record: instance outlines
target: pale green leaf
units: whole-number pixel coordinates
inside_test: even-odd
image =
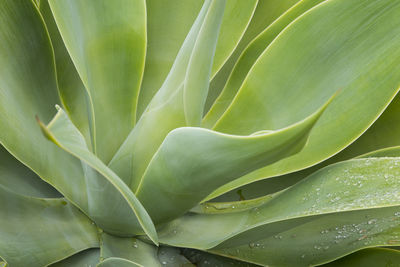
[[[328,267],[341,267],[346,266],[357,267],[376,266],[395,267],[399,266],[400,262],[400,252],[397,250],[381,248],[368,248],[370,249],[365,249],[354,253],[347,256],[343,258],[327,264],[321,266]]]
[[[184,80],[183,97],[185,118],[187,126],[200,126],[201,121],[203,114],[203,110],[207,95],[214,56],[225,7],[226,0],[221,0],[217,1],[213,1],[206,15],[204,24],[201,26],[188,63]]]
[[[60,193],[48,184],[39,178],[37,175],[11,155],[4,147],[0,145],[0,185],[7,189],[16,193],[28,196],[47,198],[54,198],[61,197]]]
[[[184,256],[183,256],[180,249],[171,247],[163,246],[161,246],[158,251],[158,256],[159,260],[163,267],[195,267],[197,266],[193,264]]]
[[[210,85],[210,88],[205,108],[207,112],[223,88],[236,62],[243,51],[246,47],[254,38],[268,27],[272,23],[297,2],[302,2],[298,0],[262,0],[255,3],[257,4],[252,17],[242,37],[232,53],[223,66],[214,77]],[[243,0],[233,1],[229,0],[226,9],[226,16],[228,16],[230,7],[238,6],[239,9],[244,9],[246,4],[248,6],[252,4],[251,1],[241,1]],[[233,16],[230,21],[226,20],[226,24],[228,24],[232,27],[238,27],[239,25],[241,16],[231,15]],[[229,39],[230,30],[224,29],[225,19],[222,26],[220,39],[223,39],[225,32]],[[225,51],[220,51],[217,46],[216,58],[221,53],[228,53]],[[222,43],[221,45],[221,50],[223,50]],[[215,66],[218,61],[216,59]],[[240,24],[243,26],[244,22]]]
[[[259,132],[248,136],[228,135],[202,128],[190,127],[184,127],[173,130],[165,139],[160,148],[152,159],[141,181],[136,193],[156,224],[173,219],[183,214],[194,206],[216,188],[253,170],[294,154],[301,150],[307,140],[309,132],[329,103],[328,101],[323,107],[302,121],[283,129],[273,132]]]
[[[150,102],[152,98],[162,85],[172,66],[182,44],[192,25],[195,20],[197,15],[201,8],[203,1],[195,0],[170,0],[166,1],[154,0],[146,0],[147,18],[147,47],[145,69],[139,96],[137,111],[138,120]]]
[[[93,115],[94,152],[105,162],[109,162],[113,155],[129,133],[135,122],[137,98],[143,73],[146,49],[146,6],[144,0],[115,0],[111,1],[105,0],[90,1],[68,0],[50,0],[49,3],[65,45],[88,92]]]
[[[85,249],[98,246],[97,228],[91,222],[88,218],[72,205],[63,199],[42,199],[22,196],[7,190],[0,186],[0,255],[11,267],[25,267],[28,262],[31,267],[41,267],[64,258]]]
[[[91,149],[92,149],[92,138],[90,128],[92,127],[90,119],[91,115],[91,111],[87,92],[66,49],[55,22],[47,0],[42,0],[40,4],[40,12],[44,19],[51,39],[55,55],[57,79],[59,92],[61,101],[66,111],[71,118],[71,119],[84,136]]]
[[[202,124],[208,128],[212,128],[216,122],[230,104],[235,96],[247,74],[258,58],[262,53],[283,29],[296,18],[308,10],[324,0],[304,0],[299,2],[287,11],[264,30],[254,39],[249,44],[244,50],[236,62],[222,91],[209,111],[203,120]]]
[[[231,105],[216,125],[215,130],[229,133],[244,134],[263,129],[276,129],[291,123],[320,104],[333,92],[341,88],[341,93],[335,99],[313,129],[308,143],[302,152],[294,156],[256,171],[217,190],[212,196],[216,196],[239,186],[258,180],[291,172],[311,166],[329,157],[343,149],[356,139],[372,124],[388,105],[398,91],[400,69],[395,67],[400,63],[400,26],[400,21],[397,14],[400,9],[400,2],[387,0],[380,1],[368,0],[362,2],[333,0],[324,2],[302,15],[282,32],[256,62]]]
[[[46,126],[39,121],[39,124],[45,136],[61,148],[82,161],[85,172],[85,176],[90,197],[94,198],[89,200],[89,214],[101,228],[115,234],[130,235],[141,233],[142,228],[153,242],[157,243],[157,234],[153,222],[146,211],[133,193],[125,183],[97,157],[93,153],[88,150],[83,137],[69,119],[63,110],[57,106],[58,111],[56,115],[50,123]],[[108,209],[104,209],[107,202]],[[112,202],[113,207],[109,206]]]
[[[112,170],[113,170],[135,191],[147,166],[152,157],[164,139],[170,131],[186,125],[183,103],[183,84],[185,76],[185,72],[191,56],[192,51],[200,29],[203,23],[208,9],[211,4],[211,0],[206,0],[198,16],[185,40],[167,77],[161,88],[157,93],[124,143],[115,155],[109,165]]]
[[[105,259],[113,257],[122,258],[133,262],[143,266],[150,266],[154,267],[161,266],[157,255],[158,247],[144,242],[138,239],[134,238],[127,238],[112,236],[102,232],[101,239],[102,237],[101,250],[101,257]]]
[[[304,222],[312,221],[322,215],[332,213],[332,218],[338,216],[346,222],[346,216],[350,216],[351,211],[366,210],[369,215],[373,216],[374,212],[379,212],[380,208],[391,207],[400,208],[400,198],[398,192],[400,185],[398,177],[400,173],[400,158],[384,158],[355,159],[331,165],[320,170],[293,186],[277,195],[266,203],[254,208],[239,212],[225,212],[210,214],[189,214],[173,221],[161,230],[159,234],[161,242],[172,245],[204,249],[209,249],[232,237],[237,242],[251,242],[261,238],[265,235],[274,235],[272,225],[278,227],[280,232],[283,228],[289,229],[298,224],[297,220]],[[230,209],[236,209],[232,205]]]
[[[312,221],[300,220],[293,221],[290,227],[282,225],[271,225],[269,228],[269,234],[264,233],[266,237],[239,245],[234,246],[230,245],[223,248],[215,248],[213,252],[220,254],[263,265],[280,266],[313,266],[329,262],[355,251],[365,248],[379,246],[394,246],[400,244],[400,209],[398,205],[397,207],[381,208],[351,212],[339,214],[331,214],[314,218]]]
[[[144,266],[131,261],[125,259],[113,257],[111,257],[101,262],[96,266],[99,267],[146,267]]]
[[[53,264],[48,267],[70,267],[74,266],[79,267],[94,267],[99,263],[100,259],[100,250],[97,248],[93,248],[95,249],[91,249],[85,250],[69,257],[59,262]]]
[[[345,160],[362,155],[377,157],[385,156],[388,157],[398,157],[400,155],[397,151],[400,144],[400,140],[398,137],[400,134],[400,110],[400,97],[398,94],[387,108],[365,133],[352,144],[336,155],[316,165],[301,171],[296,172],[281,176],[273,177],[246,185],[218,197],[215,201],[232,201],[239,200],[238,190],[244,199],[248,199],[260,197],[283,189],[288,187],[303,179],[312,173],[323,167],[333,163]],[[383,151],[376,151],[374,150],[382,150]]]
[[[30,1],[19,1],[7,0],[0,3],[0,66],[1,70],[0,75],[0,143],[18,160],[31,169],[45,181],[52,185],[68,199],[86,213],[88,209],[88,200],[86,190],[81,190],[86,188],[81,162],[45,139],[35,120],[35,115],[46,121],[51,120],[51,115],[54,111],[54,104],[58,102],[58,97],[53,54],[49,37],[46,31],[44,23],[35,5]]]

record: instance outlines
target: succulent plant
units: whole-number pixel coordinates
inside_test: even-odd
[[[400,1],[395,0],[31,0],[0,0],[0,266],[97,266],[101,267],[164,266],[400,266],[400,223],[400,98],[396,97],[400,80]]]

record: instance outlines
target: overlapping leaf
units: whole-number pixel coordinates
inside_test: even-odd
[[[41,267],[60,260],[70,255],[91,247],[98,246],[97,228],[91,222],[88,218],[72,205],[63,199],[43,199],[23,196],[9,191],[0,185],[0,255],[10,266],[21,267],[28,265],[34,267]]]
[[[216,122],[224,112],[230,104],[241,86],[247,74],[258,58],[262,53],[284,28],[296,18],[311,8],[324,1],[325,0],[304,0],[299,2],[276,20],[264,30],[254,39],[249,44],[240,56],[234,66],[224,87],[224,88],[203,120],[203,125],[208,128],[212,128]]]
[[[61,197],[61,195],[52,187],[46,183],[42,180],[34,173],[16,159],[9,153],[8,153],[4,147],[0,146],[0,185],[9,190],[22,195],[36,197],[48,198],[52,198]]]
[[[97,265],[99,263],[100,259],[100,249],[96,248],[91,249],[85,250],[69,257],[59,262],[50,265],[50,267],[65,267],[76,266],[93,267]]]
[[[202,199],[216,188],[246,173],[296,153],[303,148],[311,129],[327,106],[329,102],[320,109],[305,119],[291,126],[275,132],[261,132],[248,136],[239,136],[223,134],[202,128],[188,127],[179,128],[173,131],[168,135],[150,163],[138,187],[137,195],[156,223],[164,222],[180,216],[198,203]]]
[[[276,129],[297,120],[307,112],[319,105],[334,91],[341,89],[341,93],[327,110],[311,133],[309,142],[301,153],[255,172],[226,185],[212,195],[215,196],[242,185],[265,178],[295,171],[317,163],[331,156],[341,150],[362,134],[377,118],[390,102],[399,89],[398,79],[400,70],[396,67],[400,62],[399,37],[400,21],[397,15],[400,5],[397,1],[346,1],[334,0],[324,2],[302,15],[281,33],[256,62],[231,105],[217,123],[214,130],[230,133],[244,134],[263,129]]]
[[[194,20],[201,7],[203,1],[193,0],[184,1],[176,0],[166,2],[155,0],[147,0],[147,32],[148,42],[145,71],[139,97],[138,110],[138,118],[141,115],[167,76],[180,47]],[[224,14],[213,63],[212,74],[215,75],[225,61],[235,48],[244,33],[256,7],[258,0],[243,1],[239,0],[231,0],[226,3]]]
[[[205,22],[206,16],[210,8],[217,5],[217,1],[206,0],[201,10],[183,44],[179,52],[168,76],[162,86],[149,105],[137,124],[124,143],[113,158],[109,165],[133,190],[136,190],[142,176],[151,158],[169,132],[174,129],[186,125],[183,102],[183,84],[187,67],[201,27]],[[212,43],[215,41],[207,38],[203,38],[197,42]],[[213,20],[213,16],[208,16],[206,20]]]
[[[326,262],[364,247],[384,245],[397,245],[400,232],[400,214],[399,181],[400,163],[399,158],[383,158],[356,159],[332,165],[322,169],[296,185],[280,193],[265,203],[244,211],[236,211],[236,206],[231,206],[231,213],[224,210],[219,214],[217,210],[212,214],[188,214],[168,224],[160,233],[160,241],[171,245],[207,249],[229,256],[260,264],[287,265],[296,260],[299,266]],[[340,237],[340,231],[346,235]],[[324,250],[328,245],[329,249]]]
[[[105,162],[109,162],[116,151],[131,130],[135,122],[137,99],[144,68],[146,48],[146,6],[144,0],[131,1],[127,0],[108,1],[104,0],[87,2],[64,0],[50,1],[49,3],[56,22],[66,47],[89,95],[92,112],[94,143],[94,152]]]
[[[46,126],[39,121],[42,130],[46,137],[58,146],[82,161],[82,165],[85,172],[85,180],[89,198],[89,209],[88,207],[89,214],[101,228],[115,234],[126,235],[138,234],[143,230],[153,242],[157,243],[157,234],[153,223],[147,212],[127,185],[98,158],[87,148],[84,138],[72,123],[61,108],[57,107],[58,111],[56,115],[50,123]],[[103,204],[108,203],[108,210],[98,205]]]

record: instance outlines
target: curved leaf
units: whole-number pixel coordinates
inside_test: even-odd
[[[120,258],[112,257],[113,258],[109,258],[101,262],[96,266],[98,267],[144,267],[144,266],[128,260]]]
[[[147,8],[147,30],[148,44],[145,70],[139,98],[137,117],[140,117],[154,95],[161,86],[169,71],[184,39],[201,7],[202,1],[194,0],[183,1],[175,0],[171,1],[146,0]],[[220,33],[218,39],[211,75],[215,75],[232,52],[244,33],[256,7],[258,0],[245,1],[237,0],[229,0],[226,4]]]
[[[212,254],[201,251],[194,250],[190,249],[183,249],[183,254],[192,262],[198,267],[216,266],[223,267],[229,266],[244,267],[252,267],[259,266],[249,263],[247,263],[239,261],[233,259]]]
[[[211,82],[206,104],[205,110],[208,111],[211,105],[212,105],[216,98],[223,88],[236,62],[243,51],[246,47],[254,38],[268,27],[272,23],[297,2],[302,2],[298,0],[263,0],[257,1],[257,5],[252,15],[251,20],[247,26],[240,41],[236,46],[233,52],[222,67],[215,76]],[[245,5],[251,5],[250,1],[243,1],[239,0],[237,1],[228,1],[228,4],[235,2],[243,6],[237,8],[243,9]],[[237,18],[241,16],[234,16],[229,24],[235,27],[241,21]],[[227,33],[228,36],[229,31],[222,29],[221,34]],[[218,47],[217,49],[216,57],[220,54]],[[229,15],[229,6],[227,6],[227,11]],[[227,54],[226,51],[220,51]],[[223,24],[221,28],[225,28]]]
[[[26,266],[27,262],[32,267],[36,266],[40,267],[62,259],[68,256],[88,248],[98,246],[97,228],[91,222],[88,218],[77,209],[63,199],[42,199],[22,196],[7,190],[0,186],[0,232],[0,256],[11,266]]]
[[[173,130],[166,138],[160,148],[154,156],[139,185],[136,194],[156,223],[165,222],[181,215],[197,204],[207,195],[216,188],[246,173],[289,156],[301,150],[307,140],[309,132],[327,106],[329,102],[320,109],[302,121],[291,126],[274,132],[258,133],[248,136],[239,136],[223,134],[203,128],[185,127]]]
[[[113,257],[122,258],[133,262],[142,266],[150,266],[154,267],[161,266],[157,255],[158,247],[141,241],[141,240],[134,238],[125,238],[113,236],[109,235],[105,233],[102,233],[101,253],[101,257],[105,259]]]
[[[334,262],[322,266],[327,267],[333,267],[350,266],[354,267],[373,266],[380,266],[395,267],[400,261],[400,252],[396,250],[391,249],[377,248],[369,248],[371,249],[366,249],[356,252]]]
[[[108,1],[104,0],[93,1],[65,0],[50,0],[49,3],[59,30],[69,53],[81,78],[89,94],[93,115],[94,152],[105,162],[109,162],[116,151],[127,136],[135,123],[137,99],[143,73],[146,49],[146,6],[144,0],[131,1],[125,0]]]
[[[322,169],[288,189],[282,192],[262,205],[245,211],[228,213],[225,211],[220,214],[188,214],[167,224],[159,233],[161,242],[171,245],[189,247],[201,249],[209,249],[227,240],[232,238],[234,244],[246,242],[250,243],[269,235],[273,236],[275,231],[288,230],[301,223],[307,223],[326,214],[330,214],[333,223],[335,216],[346,222],[346,216],[351,216],[351,212],[364,209],[369,216],[373,216],[386,206],[390,211],[390,216],[394,215],[391,209],[399,209],[400,199],[398,192],[400,185],[398,177],[400,173],[400,158],[384,158],[356,159],[331,165]],[[386,214],[384,210],[382,217]]]
[[[0,185],[7,189],[16,193],[28,196],[47,198],[53,198],[62,197],[59,192],[39,178],[35,173],[30,170],[11,155],[4,147],[0,145]]]
[[[59,262],[53,264],[48,267],[68,267],[75,266],[90,267],[94,267],[99,263],[100,257],[100,251],[97,247],[96,249],[91,249],[85,250],[69,257]]]
[[[45,181],[52,185],[68,199],[86,213],[88,209],[88,200],[86,192],[81,188],[86,188],[81,162],[44,139],[35,119],[35,114],[44,120],[50,120],[54,109],[54,104],[58,102],[57,87],[51,43],[44,24],[36,7],[31,1],[19,1],[7,0],[0,3],[0,38],[1,42],[0,51],[0,101],[0,143],[17,159],[32,170]]]
[[[356,211],[348,213],[327,215],[317,218],[309,222],[299,221],[293,223],[289,229],[277,226],[271,226],[269,231],[275,233],[265,238],[262,238],[256,241],[240,245],[213,249],[215,253],[233,257],[263,265],[282,266],[308,266],[317,265],[332,261],[338,258],[360,249],[376,246],[394,246],[400,244],[400,209],[398,205],[397,207],[373,209],[371,210]]]
[[[312,173],[330,164],[356,157],[362,157],[366,156],[373,157],[396,157],[400,156],[397,152],[400,141],[398,137],[400,134],[400,95],[397,95],[387,108],[365,133],[359,137],[356,141],[340,152],[336,155],[312,167],[296,172],[255,182],[244,186],[218,197],[218,201],[231,201],[239,199],[236,191],[240,191],[243,197],[247,199],[255,198],[281,190],[290,186],[303,179]],[[210,196],[206,199],[210,200]]]
[[[139,234],[142,228],[152,241],[157,244],[157,234],[153,222],[146,211],[133,193],[123,181],[98,158],[94,154],[88,150],[83,137],[75,127],[61,108],[57,106],[58,112],[51,122],[46,126],[39,121],[39,125],[47,138],[58,146],[82,161],[87,166],[86,170],[87,190],[89,190],[89,196],[95,197],[89,204],[89,212],[90,216],[94,217],[97,224],[103,229],[117,234],[128,235]],[[105,202],[113,204],[114,208],[104,209]],[[97,190],[97,197],[93,194]],[[94,206],[92,211],[90,205]]]
[[[92,149],[92,137],[91,132],[92,122],[90,121],[91,111],[88,96],[85,88],[66,49],[60,34],[56,25],[47,0],[41,0],[39,7],[40,12],[44,19],[51,39],[55,55],[57,79],[59,92],[61,101],[66,111],[71,118],[71,119],[84,136],[87,143],[90,144],[90,148]]]
[[[161,144],[163,140],[171,130],[186,125],[183,103],[183,84],[185,76],[185,72],[188,64],[201,26],[204,22],[205,16],[211,4],[212,0],[206,0],[198,16],[184,42],[179,52],[168,76],[161,88],[157,93],[124,143],[115,155],[109,165],[111,169],[115,171],[133,190],[136,190],[142,176],[151,158]]]
[[[237,134],[245,134],[264,129],[275,129],[291,123],[320,104],[334,91],[341,89],[340,93],[321,118],[311,133],[309,142],[301,153],[266,167],[226,185],[215,192],[215,196],[242,185],[258,180],[291,172],[308,167],[331,156],[346,147],[365,131],[377,118],[387,106],[398,90],[399,69],[394,67],[398,65],[400,60],[400,27],[395,26],[400,24],[397,14],[400,9],[400,3],[387,0],[381,1],[369,0],[365,2],[332,0],[324,2],[301,16],[282,32],[262,55],[253,67],[231,105],[217,123],[214,130]],[[298,47],[303,47],[299,53]],[[261,111],[264,115],[259,117]]]
[[[226,0],[220,0],[218,1],[213,1],[206,15],[205,20],[198,33],[187,67],[184,81],[183,96],[185,118],[187,126],[200,126],[204,106],[207,96],[215,50],[217,45],[218,38],[224,12]]]
[[[158,253],[158,257],[161,264],[166,267],[195,267],[199,265],[193,265],[186,257],[182,255],[180,249],[171,247],[169,247],[163,246],[159,248]]]
[[[235,96],[247,74],[258,58],[262,53],[283,29],[296,18],[314,6],[324,1],[325,0],[304,0],[299,2],[282,15],[264,30],[254,39],[253,39],[245,49],[236,62],[222,91],[209,111],[203,120],[202,125],[208,128],[212,128],[216,122],[224,112],[230,104]]]

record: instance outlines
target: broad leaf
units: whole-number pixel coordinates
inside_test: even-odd
[[[0,145],[0,185],[7,189],[16,193],[28,196],[47,198],[54,198],[61,197],[60,193],[42,180],[33,172],[25,166],[10,154],[5,148]]]
[[[144,242],[138,239],[134,238],[129,238],[117,237],[102,233],[101,238],[102,238],[101,249],[101,257],[105,259],[113,257],[122,258],[133,262],[142,266],[155,266],[153,267],[161,266],[157,255],[158,247]]]
[[[162,1],[154,0],[146,0],[147,8],[147,29],[148,45],[147,49],[145,70],[139,98],[137,117],[140,117],[154,95],[161,86],[169,71],[184,39],[201,7],[202,1],[194,0],[183,1],[177,0]],[[235,48],[244,33],[256,7],[258,0],[252,0],[245,1],[237,0],[229,0],[226,4],[222,23],[215,54],[212,71],[212,75],[215,75]]]
[[[254,39],[249,44],[245,49],[236,62],[222,91],[205,117],[203,121],[203,125],[208,128],[212,128],[216,122],[224,112],[230,104],[241,86],[246,76],[251,68],[262,53],[285,27],[295,19],[306,11],[325,0],[304,0],[299,2],[271,24]]]
[[[207,96],[213,61],[221,24],[226,2],[226,0],[219,0],[212,3],[207,13],[203,24],[200,29],[188,63],[184,80],[184,89],[183,97],[186,125],[191,126],[200,126],[204,106]]]
[[[32,267],[41,267],[60,260],[68,256],[88,248],[98,246],[97,228],[91,222],[88,218],[72,205],[63,199],[42,199],[22,196],[7,190],[2,186],[0,186],[0,225],[0,256],[11,266],[26,266],[27,262]]]
[[[368,152],[370,156],[377,157],[385,156],[388,157],[399,157],[400,154],[395,151],[399,149],[395,147],[400,146],[400,140],[398,137],[400,134],[400,110],[400,95],[397,95],[385,110],[366,132],[362,135],[353,143],[345,149],[336,155],[316,165],[304,170],[255,182],[236,189],[219,197],[216,201],[232,201],[239,200],[238,190],[244,199],[248,199],[255,198],[281,190],[290,186],[303,179],[312,173],[330,164],[360,156]],[[205,200],[210,200],[211,195]],[[385,147],[392,152],[386,151]],[[374,151],[382,149],[382,151]]]
[[[359,249],[377,246],[394,246],[400,244],[400,208],[398,207],[372,209],[347,213],[322,216],[311,221],[301,221],[293,222],[291,227],[284,227],[277,225],[271,225],[267,237],[240,245],[230,245],[213,249],[213,252],[220,254],[229,256],[262,265],[283,266],[310,266],[317,265],[332,261]]]
[[[99,267],[146,267],[144,266],[131,261],[125,259],[113,257],[111,257],[101,262],[96,266]]]
[[[86,190],[82,165],[78,160],[46,140],[41,132],[39,127],[35,121],[35,115],[46,121],[50,120],[54,109],[54,104],[58,102],[58,97],[53,54],[49,37],[46,31],[44,23],[35,5],[30,1],[19,1],[7,0],[0,3],[0,38],[1,42],[0,51],[0,101],[0,143],[16,158],[31,169],[44,180],[53,186],[67,198],[85,212],[88,212],[88,198]]]
[[[55,56],[57,76],[58,87],[61,101],[66,111],[85,138],[87,143],[90,144],[90,148],[92,149],[92,141],[91,127],[93,126],[90,118],[92,116],[87,92],[66,49],[55,22],[47,0],[43,0],[39,2],[40,12],[44,19],[50,36]]]
[[[89,94],[93,118],[94,152],[105,162],[109,162],[113,155],[129,133],[135,122],[137,100],[144,67],[146,48],[146,8],[144,0],[115,0],[111,1],[103,0],[94,1],[64,0],[50,0],[49,3],[62,38],[76,68]]]
[[[400,163],[399,158],[369,158],[367,159],[356,159],[332,165],[324,168],[288,189],[280,193],[266,203],[254,208],[239,212],[227,212],[223,210],[220,214],[189,214],[173,221],[163,228],[159,234],[161,242],[172,245],[204,249],[212,248],[228,239],[233,238],[232,244],[252,242],[266,236],[274,235],[274,231],[288,230],[301,223],[306,223],[319,218],[326,214],[331,214],[331,220],[337,216],[346,223],[346,216],[350,216],[352,211],[366,210],[367,216],[375,216],[374,213],[379,213],[382,207],[382,217],[388,214],[383,208],[387,207],[390,212],[388,216],[394,216],[392,210],[399,209],[400,199],[398,192],[400,185],[398,177],[400,173]],[[234,211],[236,206],[230,208]]]
[[[100,250],[97,248],[93,248],[95,249],[91,249],[85,250],[69,257],[59,262],[50,265],[50,267],[72,267],[70,266],[94,267],[99,263],[100,259]]]
[[[208,111],[211,105],[212,105],[216,98],[223,88],[235,64],[242,52],[253,39],[267,28],[272,23],[282,15],[286,11],[298,2],[303,2],[298,0],[263,0],[257,1],[257,5],[249,23],[242,37],[232,53],[223,66],[214,77],[210,85],[210,90],[207,99],[205,110]],[[240,24],[240,16],[236,15],[233,15],[232,20],[229,22],[231,26],[236,27],[239,22]],[[228,3],[236,2],[239,4],[238,9],[243,9],[245,5],[250,5],[251,1],[230,1]],[[217,47],[216,57],[221,53],[228,53],[225,51],[219,51]],[[221,34],[228,33],[225,35],[229,36],[229,31],[221,30]],[[229,6],[227,6],[226,12],[229,12]]]
[[[165,222],[181,215],[193,207],[216,188],[253,170],[294,154],[301,150],[307,140],[309,132],[327,106],[329,102],[320,109],[305,119],[289,127],[273,132],[261,132],[246,136],[228,135],[202,128],[186,127],[175,129],[167,136],[160,148],[152,159],[137,189],[137,196],[146,208],[153,219],[156,223]]]
[[[375,266],[381,266],[394,267],[398,265],[400,261],[400,253],[398,250],[379,248],[368,248],[370,249],[365,249],[354,253],[330,263],[322,266],[327,267],[335,267],[350,266],[354,267]]]
[[[168,133],[174,129],[186,125],[183,103],[183,84],[185,76],[185,72],[188,64],[201,27],[204,22],[208,9],[212,4],[212,0],[206,0],[198,16],[184,42],[179,52],[168,76],[161,88],[157,93],[124,143],[113,158],[109,165],[134,191],[136,189],[147,166],[152,157]],[[202,42],[207,42],[207,39],[203,39]],[[214,18],[208,16],[209,20]]]
[[[138,234],[143,230],[153,242],[157,243],[157,234],[151,218],[133,193],[123,181],[86,147],[84,138],[75,127],[61,108],[57,107],[58,111],[56,115],[50,123],[46,126],[39,121],[39,124],[45,136],[54,143],[61,148],[82,161],[82,165],[85,172],[86,187],[88,191],[89,200],[89,214],[101,228],[115,234],[129,235]],[[103,208],[108,204],[108,209]]]
[[[262,179],[291,172],[311,166],[331,156],[346,147],[364,132],[377,118],[390,102],[398,90],[398,80],[400,69],[395,67],[400,63],[400,26],[400,21],[397,15],[400,9],[400,2],[387,0],[381,1],[369,0],[360,2],[334,0],[324,2],[301,16],[287,27],[264,52],[253,67],[231,105],[217,123],[214,130],[237,134],[245,134],[264,129],[276,129],[291,123],[323,102],[335,91],[342,89],[340,93],[321,118],[311,133],[309,142],[301,153],[255,172],[226,185],[212,195],[216,196],[239,186]]]

